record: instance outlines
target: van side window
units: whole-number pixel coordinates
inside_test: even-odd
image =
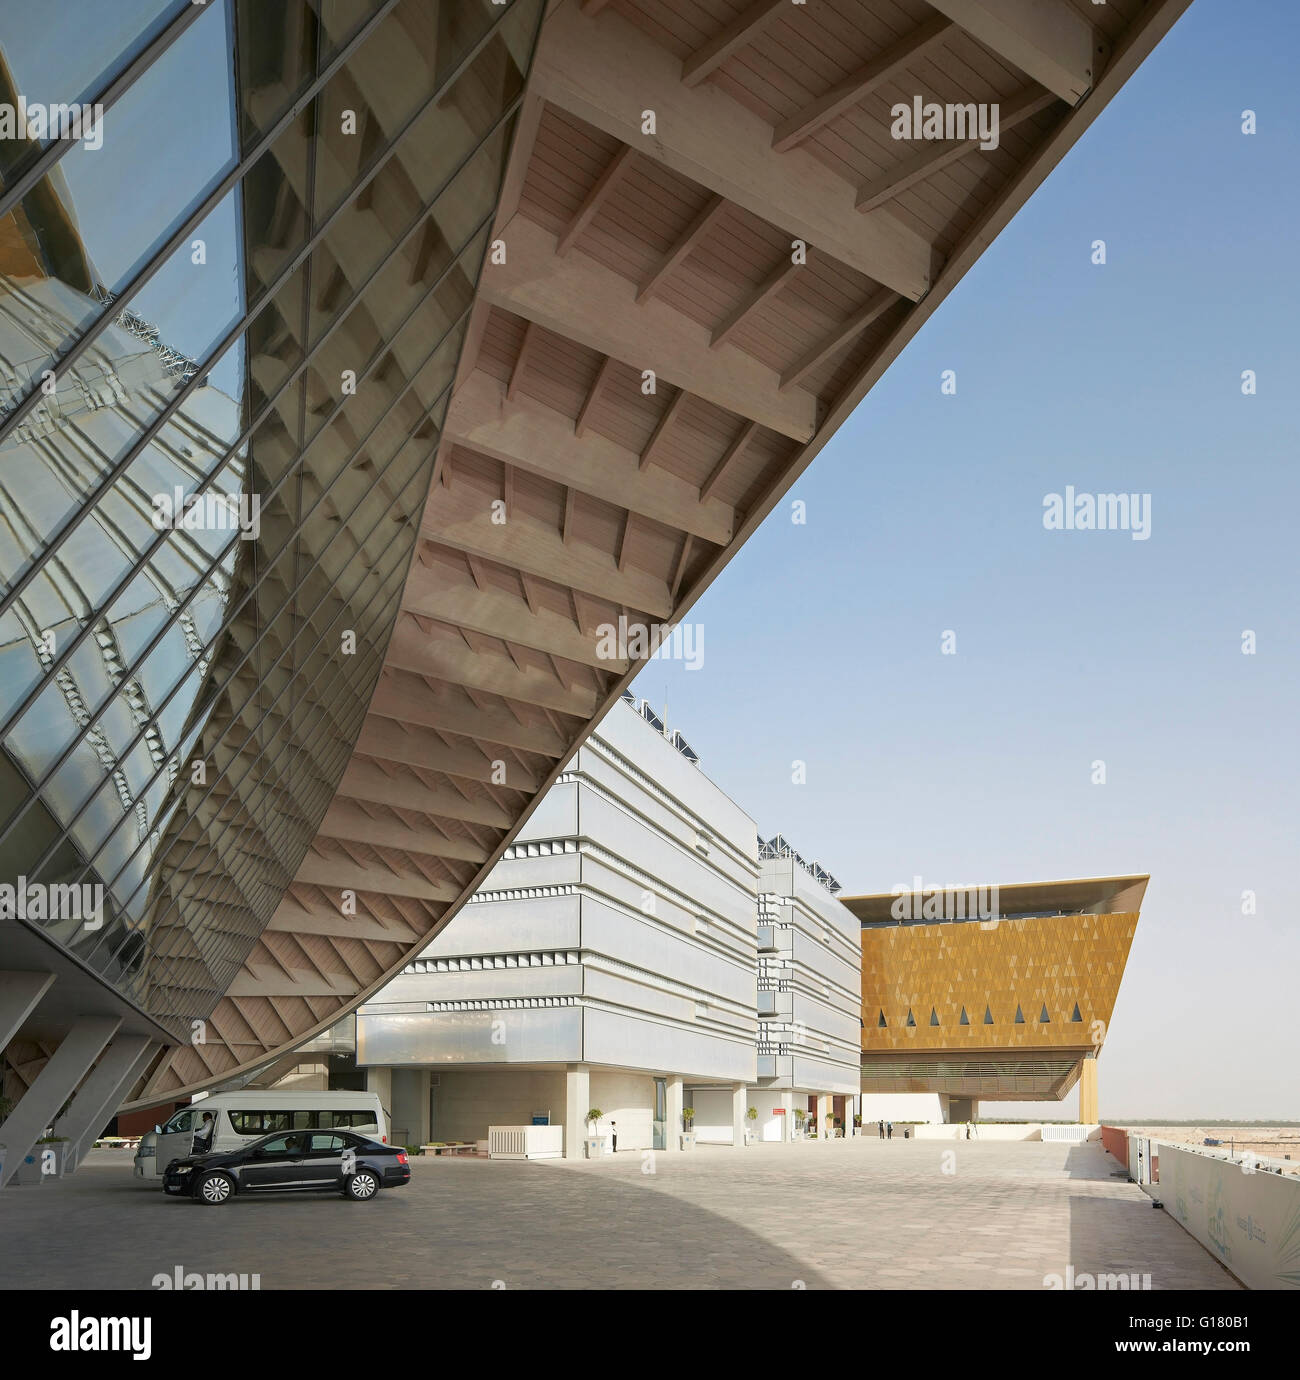
[[[260,1135],[265,1133],[267,1128],[263,1125],[265,1114],[260,1111],[230,1111],[228,1115],[231,1126],[236,1133],[242,1135]]]
[[[174,1114],[165,1124],[163,1128],[164,1133],[188,1131],[193,1129],[194,1110],[190,1109],[185,1109]]]

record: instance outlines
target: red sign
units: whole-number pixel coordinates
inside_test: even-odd
[[[772,1114],[777,1115],[783,1115],[786,1113],[786,1109],[783,1107],[777,1107],[772,1110]]]

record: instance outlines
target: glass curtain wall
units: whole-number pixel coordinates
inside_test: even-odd
[[[224,994],[292,879],[343,772],[381,666],[414,544],[541,13],[540,0],[217,0],[200,7],[183,0],[54,0],[42,6],[5,6],[0,45],[0,881],[17,883],[22,914],[180,1037]]]

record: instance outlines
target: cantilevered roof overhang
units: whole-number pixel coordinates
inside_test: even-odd
[[[262,1065],[337,1020],[384,984],[459,911],[576,748],[639,669],[639,662],[601,656],[601,624],[673,622],[700,596],[961,278],[1166,33],[1191,0],[1112,0],[1102,7],[1064,0],[671,0],[560,0],[545,18],[492,231],[498,247],[482,271],[410,577],[384,669],[341,786],[279,909],[209,1021],[206,1044],[174,1050],[135,1092],[137,1104],[185,1094]],[[1000,107],[998,147],[967,138],[894,140],[892,106],[920,102]]]
[[[970,903],[996,897],[998,917],[1046,917],[1056,915],[1113,914],[1139,911],[1150,879],[1148,874],[1130,874],[1110,877],[971,887],[944,886],[837,898],[865,925],[896,922],[900,911],[915,919],[922,919],[926,901],[933,901],[936,915],[941,919],[957,914],[963,908],[974,919],[983,918]]]

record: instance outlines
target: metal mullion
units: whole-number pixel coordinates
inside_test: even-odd
[[[256,916],[256,912],[243,890],[243,883],[250,868],[255,865],[251,859],[248,866],[237,875],[229,871],[223,879],[224,884],[233,888],[238,895],[242,898],[246,909]],[[208,965],[221,958],[220,952],[216,951],[209,952],[196,936],[191,935],[193,941],[202,958],[203,962]],[[238,781],[230,783],[237,789],[248,775],[266,755],[267,748],[261,748]],[[351,739],[338,739],[337,744],[337,749],[332,751],[330,755],[331,762],[341,751],[345,758],[351,756],[352,744]],[[204,845],[206,853],[211,853],[215,844],[224,838],[233,821],[227,821],[215,837]],[[174,898],[167,910],[154,918],[152,923],[156,925],[176,910],[179,904],[179,898]],[[287,746],[286,742],[277,745],[276,754],[269,765],[273,768],[278,764],[280,758]],[[269,832],[261,831],[263,840],[270,846],[278,844],[281,835],[272,836]],[[180,866],[188,861],[198,844],[192,843],[189,850],[181,860]],[[360,710],[363,721],[369,704],[367,699],[366,703],[356,702],[356,707]],[[214,938],[223,943],[230,937],[224,933]],[[347,675],[341,668],[330,684],[332,689],[337,680],[338,674]],[[400,563],[389,574],[389,579],[400,570]],[[217,784],[214,780],[213,785],[205,795],[205,801]],[[367,607],[374,602],[375,595],[371,595]],[[322,638],[318,638],[317,642],[311,650],[315,651]],[[259,919],[259,924],[263,930],[266,922]],[[401,585],[396,592],[400,596]],[[283,888],[280,894],[282,899],[283,893]],[[389,598],[394,597],[390,593]],[[247,736],[244,741],[248,741]]]
[[[161,267],[233,188],[239,185],[246,173],[290,126],[336,72],[401,0],[381,0],[381,8],[340,52],[326,71],[321,73],[276,123],[230,170],[203,198],[185,220],[148,260],[124,289],[113,297],[112,311],[109,306],[86,328],[66,353],[57,360],[54,374],[56,378],[83,355],[142,288],[149,283]],[[0,428],[0,446],[44,397],[43,386],[38,385],[8,413]]]
[[[292,277],[344,215],[353,201],[387,164],[416,123],[433,107],[495,32],[499,18],[384,149],[353,190],[322,224],[315,237],[303,245],[282,271],[204,359],[194,377],[189,379],[132,446],[109,470],[100,484],[83,499],[79,510],[54,537],[36,562],[23,573],[0,599],[0,616],[4,615],[52,555],[79,526],[188,397],[200,387],[208,369],[220,359]],[[393,250],[399,249],[423,222],[446,190],[523,101],[522,91],[448,176]],[[309,359],[391,259],[390,252],[341,311],[337,319],[268,402],[244,435],[250,435],[269,413],[273,405],[301,374]],[[212,484],[215,474],[201,483],[193,492],[200,495]],[[0,426],[2,440],[8,422]],[[236,450],[243,441],[243,436],[231,448]]]
[[[390,406],[380,417],[364,438],[361,439],[349,457],[340,468],[336,477],[342,477],[368,443],[370,439],[378,428],[387,419],[392,408],[410,390],[419,374],[433,358],[442,345],[468,316],[474,307],[472,303],[453,324],[431,351],[413,374],[412,380],[407,383]],[[238,606],[228,617],[224,619],[221,626],[205,646],[203,650],[210,650],[214,648],[217,641],[227,632],[232,621],[238,613],[256,593],[270,572],[279,556],[283,555],[288,545],[287,541],[285,546],[280,548],[276,555],[254,585],[248,590],[241,600]],[[37,798],[54,773],[58,771],[72,751],[71,747],[34,789],[33,793],[24,807],[15,817],[0,836],[0,843],[4,842],[9,833],[24,816],[26,811]],[[82,805],[47,851],[40,861],[39,866],[44,866],[48,860],[51,852],[70,832],[83,812],[87,809],[102,786],[102,782]],[[409,441],[413,439],[416,431],[425,424],[431,414],[449,393],[453,385],[449,383],[442,389],[433,403],[416,422],[398,448],[398,453]],[[230,686],[234,677],[252,654],[257,644],[256,640],[251,648],[242,655],[224,682],[216,689],[216,693],[220,693]],[[167,695],[160,703],[155,713],[155,718],[163,712],[170,700],[178,691],[183,680],[169,691]],[[135,738],[117,755],[119,761],[141,741],[144,735],[143,730],[136,734]],[[285,600],[271,617],[276,619],[285,610],[296,595],[296,589],[291,589]],[[313,505],[306,516],[310,517],[323,502],[328,498],[333,486],[332,483],[320,496]],[[322,550],[328,550],[332,544],[346,529],[346,525],[342,525]],[[162,769],[158,769],[150,779],[141,789],[146,790],[159,778]],[[361,502],[365,501],[365,494],[353,507],[349,516],[357,510]],[[71,746],[75,747],[85,735],[84,730],[82,736]],[[96,714],[96,718],[105,711],[103,706]],[[86,726],[86,730],[93,726],[94,719]],[[90,868],[88,863],[87,868],[83,868],[83,873]],[[313,607],[313,614],[320,603]],[[401,492],[405,493],[405,484]],[[224,739],[224,734],[217,742]],[[131,667],[133,672],[137,667]],[[108,702],[112,703],[112,696]],[[169,622],[168,629],[172,626]],[[138,846],[135,852],[139,851]]]
[[[49,846],[37,865],[36,871],[45,866],[54,851],[69,835],[82,815],[90,806],[102,788],[102,781],[78,809],[76,813],[62,829],[59,835]],[[256,639],[252,646],[241,656],[239,661],[232,669],[228,677],[215,692],[219,694],[231,685],[235,677],[253,654],[258,644]],[[415,433],[427,420],[429,416],[450,390],[450,383],[439,395],[434,403],[416,423],[401,444],[399,451],[413,438]],[[6,829],[4,835],[0,835],[0,843],[8,835],[9,831],[18,824],[35,799],[39,798],[39,793],[43,786],[48,783],[49,776],[47,776],[33,793],[27,803]],[[227,631],[232,620],[235,615],[233,613],[230,618],[224,619],[222,625],[204,647],[205,652],[212,650],[217,642]],[[240,602],[239,609],[243,608],[248,601],[258,590],[275,563],[273,560],[267,570],[264,572],[255,585],[251,588]],[[168,693],[155,712],[155,718],[162,713],[173,696],[177,693],[184,682],[184,677]],[[343,475],[369,440],[369,433],[341,468],[339,472],[339,478]],[[118,756],[119,763],[144,737],[144,729],[138,732],[132,741]],[[279,617],[289,605],[296,595],[297,589],[291,589],[289,595],[272,616],[272,619]],[[146,791],[158,780],[165,768],[165,763],[163,768],[155,769],[153,775],[141,789],[141,792]],[[310,517],[329,495],[333,487],[332,485],[322,493],[307,516]],[[347,528],[343,524],[322,550],[322,552],[329,550],[333,543]],[[132,860],[144,845],[145,840],[142,841],[121,866],[125,866]],[[80,875],[84,876],[89,871],[93,870],[92,862],[88,860],[82,870]],[[353,507],[349,516],[356,512],[361,502],[365,502],[365,494]],[[62,759],[52,770],[50,776],[62,766]],[[312,608],[312,615],[320,606],[321,600]],[[122,868],[119,868],[113,879],[115,881],[117,877],[121,875]],[[366,535],[366,540],[376,529],[372,528]],[[375,426],[381,424],[388,414],[386,413]],[[430,359],[441,344],[430,352]],[[96,855],[102,848],[103,842],[95,850]],[[225,732],[217,741],[219,743],[225,739]],[[405,494],[408,485],[404,485],[401,492]],[[285,547],[276,555],[282,555]],[[281,658],[277,658],[277,662],[272,665],[278,664]],[[408,384],[408,390],[403,390],[403,394],[410,389]],[[65,752],[65,758],[69,755]],[[110,829],[110,836],[113,831]],[[425,367],[422,363],[421,368]],[[324,595],[322,599],[328,596]],[[283,657],[283,651],[280,656]],[[202,798],[206,799],[206,795]]]
[[[199,800],[189,811],[191,818],[195,813],[212,794],[219,782],[224,779],[228,781],[231,786],[237,789],[243,782],[256,763],[262,759],[266,752],[266,748],[262,748],[245,768],[237,780],[224,773],[216,778],[207,788]],[[330,621],[325,630],[317,637],[310,650],[309,655],[316,651],[335,626],[339,617],[345,612],[341,609]],[[290,649],[286,648],[277,657],[275,661],[259,679],[254,687],[254,692],[266,682],[270,674],[284,659]],[[143,839],[106,885],[110,890],[123,870],[141,850],[145,843]],[[294,681],[297,677],[291,677],[284,687],[279,691],[269,707],[263,714],[274,708],[288,691],[294,688]],[[362,539],[367,541],[376,532],[387,517],[390,510],[385,510]],[[289,735],[285,735],[285,740],[278,745],[275,756],[271,760],[272,767],[278,763],[281,755],[289,748]],[[183,867],[200,844],[196,842],[190,845],[186,853],[181,857],[176,865],[177,868]],[[213,843],[225,836],[225,832],[230,826],[229,820],[221,829],[213,840],[207,842],[203,846],[207,852],[211,852]],[[422,468],[414,473],[403,487],[400,497],[405,494],[407,489],[421,478]],[[309,619],[321,606],[329,596],[330,591],[327,590],[316,603],[308,616]],[[252,731],[248,731],[234,750],[237,754],[252,738]],[[336,683],[339,675],[346,676],[346,669],[341,666],[329,683],[331,687]],[[125,899],[124,904],[129,901],[141,885],[146,885],[149,879],[144,879]],[[225,741],[230,727],[236,721],[232,719],[231,723],[217,740],[218,744]],[[408,527],[419,520],[420,514],[413,514],[404,525]],[[341,747],[350,755],[353,743],[340,741]],[[327,550],[329,546],[346,528],[342,526],[323,550]],[[84,876],[86,872],[92,870],[90,862],[82,870],[80,875]],[[372,594],[367,600],[366,609],[374,601],[376,594]],[[379,654],[380,660],[380,670],[382,673],[383,659],[382,650]],[[365,501],[364,496],[354,507],[353,512]],[[244,660],[251,656],[254,649],[250,649],[245,655]],[[415,429],[424,424],[422,419]],[[415,548],[414,543],[411,548],[412,554]],[[408,562],[411,557],[408,553]],[[400,588],[398,592],[400,599]]]
[[[151,68],[172,45],[207,9],[191,2],[186,4],[158,35],[90,102],[77,102],[98,107],[106,113],[144,72]],[[30,168],[0,194],[0,219],[4,218],[57,164],[76,141],[55,138]]]
[[[251,871],[257,864],[255,859],[250,859],[239,873],[227,872],[222,881],[223,887],[232,888],[244,901],[245,907],[256,916],[257,912],[247,898],[243,886]],[[351,755],[353,742],[361,726],[359,722],[350,737],[336,739],[326,755],[332,769],[340,755],[344,760],[339,764],[340,775]],[[259,831],[263,840],[272,851],[277,850],[290,827],[287,820],[279,831]],[[224,838],[234,821],[227,821],[213,839],[204,844],[205,852],[210,854],[217,843]],[[257,770],[259,763],[266,757],[267,749],[263,747],[256,755],[247,767],[237,786],[252,772]],[[362,723],[368,711],[368,699],[362,700],[357,696],[349,713],[359,715]],[[315,803],[324,789],[326,793],[326,808],[335,791],[321,787],[312,787],[310,808],[315,809]],[[287,748],[287,744],[282,743],[277,745],[276,755],[268,762],[268,769],[274,770]],[[167,910],[160,916],[154,916],[154,925],[178,908],[180,898],[174,898]],[[216,953],[207,953],[196,938],[195,945],[203,955],[206,962],[210,962],[217,957]],[[340,667],[330,682],[330,690],[334,689],[340,676],[346,678],[346,674]],[[400,562],[390,574],[389,579],[400,571]],[[394,593],[400,598],[401,588],[400,583]],[[190,845],[190,853],[200,844],[195,843]],[[259,918],[259,923],[263,929],[266,922]],[[187,861],[191,854],[187,853],[181,864]],[[287,887],[280,891],[281,900]],[[224,933],[220,938],[224,940],[228,937]],[[312,837],[319,831],[318,826]],[[308,847],[312,839],[307,839]],[[388,599],[394,597],[390,592]]]
[[[339,470],[336,479],[344,474],[390,414],[391,410],[410,390],[416,379],[454,332],[473,310],[472,302],[449,328],[414,372],[411,379],[357,445]],[[0,834],[0,845],[23,818],[57,771],[61,768],[94,725],[116,698],[113,693],[97,711],[78,737],[71,743],[60,758],[33,787],[32,793],[25,804]],[[287,540],[263,573],[244,595],[237,606],[224,618],[221,625],[211,639],[203,646],[205,651],[214,649],[217,642],[228,630],[234,619],[258,590],[279,557],[283,555],[288,545]],[[52,852],[69,834],[102,787],[102,781],[82,804],[47,850],[38,866],[44,866]],[[190,593],[170,621],[157,635],[129,670],[128,674],[134,673],[156,645],[175,623],[176,618],[204,586],[200,583]],[[454,384],[448,383],[399,446],[398,451],[407,444],[451,390]],[[186,680],[183,676],[172,688],[156,708],[154,718],[161,714]],[[251,653],[251,649],[242,656],[225,681],[217,689],[216,694],[228,687]],[[116,756],[119,762],[143,740],[145,730],[141,729],[135,736]],[[311,515],[328,496],[333,486],[332,482],[312,507],[307,516]],[[273,617],[278,617],[288,605],[296,591],[292,590]],[[158,778],[162,769],[158,769],[142,789],[147,790]],[[287,473],[280,481],[282,485],[290,477]],[[333,536],[325,549],[333,542]],[[337,536],[346,528],[341,528]]]
[[[251,904],[243,893],[241,884],[243,879],[243,874],[240,874],[239,878],[235,878],[234,874],[228,874],[227,879],[226,880],[231,882],[234,886],[236,890],[243,898],[245,904],[250,911],[253,909]],[[232,785],[237,788],[243,781],[247,775],[249,770],[252,770],[253,767],[265,754],[266,749],[264,748],[259,750],[253,761],[241,776],[237,782],[231,782]],[[226,832],[229,827],[229,822],[226,823],[218,833],[215,840],[208,842],[205,846],[206,852],[211,852],[213,842],[217,841],[224,837]],[[199,803],[200,806],[211,794],[222,777],[218,777],[212,784],[204,794]],[[180,865],[183,865],[187,861],[198,845],[196,844],[191,844],[190,848],[180,861]],[[312,650],[313,653],[327,635],[329,631],[327,628],[326,632],[321,635],[313,646]],[[412,476],[405,487],[404,485],[403,494],[408,486],[419,478],[419,474],[418,472]],[[381,518],[372,528],[365,538],[368,539],[378,527],[383,519]],[[292,688],[292,682],[285,687],[276,698],[274,703],[278,703],[285,690]],[[347,753],[351,752],[351,742],[341,742],[341,745]],[[281,744],[274,760],[278,761],[280,752],[284,751],[285,744]],[[367,609],[369,605],[374,602],[375,595],[372,594],[367,602]],[[241,747],[249,741],[251,734],[245,736]],[[139,886],[137,886],[130,894],[127,899],[129,902],[130,896],[134,895]],[[139,845],[132,855],[133,858],[139,851]],[[330,627],[332,628],[337,619],[337,614],[336,619],[331,621]],[[261,681],[258,682],[259,685],[265,682],[266,677],[264,676]],[[269,841],[269,835],[263,833],[263,837]],[[149,879],[147,879],[139,885],[146,885]],[[202,946],[198,945],[196,940],[196,947],[199,947],[202,951]],[[208,956],[205,954],[205,961],[208,961]],[[281,658],[277,658],[277,663],[283,656],[282,652]],[[170,906],[169,911],[164,913],[164,915],[170,913]],[[177,902],[173,901],[172,905],[174,906]],[[408,526],[409,524],[412,519],[408,519]],[[391,579],[391,574],[396,572],[390,572],[390,577]],[[155,922],[159,917],[155,917]],[[229,780],[228,775],[225,779]],[[126,860],[129,864],[130,859]],[[111,887],[112,883],[107,884]],[[316,611],[313,608],[313,613]],[[194,813],[191,810],[191,815]],[[319,608],[319,601],[317,606]],[[223,738],[225,736],[223,732]]]
[[[99,619],[106,616],[112,605],[148,564],[154,554],[166,544],[172,534],[164,531],[142,554],[103,601],[101,607],[52,663],[42,679],[0,724],[1,741],[36,701],[50,680],[71,658],[92,633]],[[231,462],[237,458],[237,452],[250,438],[274,408],[276,402],[309,365],[343,319],[341,315],[299,366],[292,377],[259,414],[257,421],[236,440],[205,482],[193,492],[201,493],[217,480]],[[400,333],[438,290],[461,259],[473,246],[474,240],[496,212],[494,208],[484,217],[427,291],[404,317],[394,334]],[[210,563],[193,590],[186,597],[175,612],[179,614],[197,595],[200,589],[224,558],[224,552]],[[317,430],[312,442],[339,416],[346,404],[346,398],[341,398],[334,409]],[[369,362],[357,382],[363,382],[387,353],[387,341]],[[269,488],[263,496],[273,498],[293,473],[291,469]],[[137,668],[165,633],[165,628],[151,642],[131,668]],[[102,712],[102,707],[85,726],[86,731],[93,726]],[[435,351],[420,364],[419,369],[424,369]],[[309,445],[299,451],[297,461],[307,452]],[[449,331],[439,340],[439,345],[449,336]],[[41,570],[48,562],[48,558],[42,561]],[[364,287],[369,288],[374,275]],[[250,473],[252,459],[250,452]]]

